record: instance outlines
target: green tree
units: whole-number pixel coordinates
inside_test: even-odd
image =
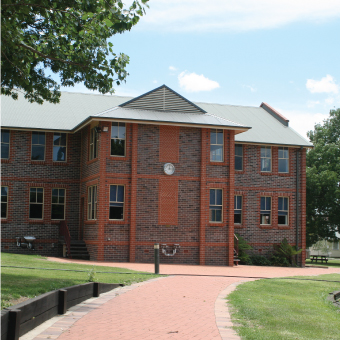
[[[308,136],[315,147],[307,153],[307,247],[321,239],[335,239],[335,232],[340,232],[340,109],[335,110],[331,110],[329,118],[325,120],[322,124],[316,124],[313,131],[308,131]]]
[[[60,86],[73,86],[77,83],[83,83],[88,89],[97,90],[102,93],[114,92],[113,85],[118,85],[127,78],[126,67],[129,61],[129,57],[123,53],[118,55],[113,52],[113,44],[106,40],[118,33],[122,33],[131,29],[145,12],[148,0],[135,0],[128,9],[123,9],[122,0],[2,0],[1,7],[1,74],[2,82],[1,93],[17,99],[18,91],[23,92],[27,100],[42,104],[44,100],[54,103],[59,102],[60,94]],[[59,74],[60,84],[49,76],[46,72]]]

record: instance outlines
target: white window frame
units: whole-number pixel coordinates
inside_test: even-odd
[[[278,206],[278,225],[282,226],[286,226],[289,225],[289,197],[285,196],[279,196],[278,199],[278,204],[280,198],[287,199],[287,210],[282,209],[280,210],[279,207],[279,203]],[[287,219],[287,223],[283,224],[280,224],[279,221],[279,213],[280,211],[283,212],[287,212],[286,219]]]
[[[261,146],[260,154],[261,168],[261,172],[265,172],[269,173],[272,172],[272,147],[270,146]],[[263,166],[267,159],[270,163],[270,170],[263,170],[264,168],[264,166]],[[262,156],[262,149],[266,150],[265,151],[269,149],[270,151],[270,157],[266,156]]]
[[[99,141],[99,134],[97,131],[97,126],[90,129],[90,133],[89,150],[89,160],[92,160],[98,158],[98,154],[99,148],[98,149]]]
[[[272,197],[270,196],[261,196],[260,199],[260,225],[272,225]],[[262,198],[265,198],[265,208],[263,211],[261,208],[261,204]],[[267,207],[267,198],[270,198],[270,209],[266,209]],[[269,215],[269,223],[263,223],[264,220],[265,222],[266,216],[261,215]],[[264,211],[264,213],[261,212]]]
[[[120,219],[110,219],[109,217],[109,220],[116,221],[123,221],[125,217],[125,196],[126,190],[125,185],[113,184],[110,185],[109,202],[109,208],[110,210],[111,203],[122,204],[123,204],[123,217]],[[123,187],[124,189],[124,194],[123,201],[118,201],[118,187]],[[111,201],[111,187],[114,187],[112,186],[116,186],[116,199],[115,201]],[[110,216],[110,212],[109,210],[109,214]]]
[[[93,186],[89,186],[87,192],[87,220],[97,220],[97,198],[98,194],[97,189],[97,185],[91,185]],[[93,217],[92,214],[92,210],[93,212]]]
[[[51,199],[51,220],[65,220],[65,216],[66,200],[66,189],[64,188],[52,188]],[[52,218],[52,210],[53,205],[62,205],[64,209],[63,208],[64,213],[64,217],[61,219],[56,219]],[[64,190],[64,203],[53,203],[53,190],[56,189],[58,190],[58,202],[59,200],[59,190]]]
[[[235,163],[234,165],[235,171],[243,171],[244,169],[244,161],[243,163],[244,157],[244,148],[243,144],[235,143]],[[241,169],[236,169],[236,158],[241,158],[241,165],[242,163]],[[240,155],[236,155],[236,146],[241,146],[242,153],[241,157]]]
[[[30,215],[30,205],[33,204],[38,204],[42,205],[42,216],[41,218],[31,217],[29,216],[29,219],[32,220],[43,220],[44,218],[44,194],[45,196],[44,188],[42,187],[30,187],[29,190],[29,213]],[[37,202],[37,189],[42,189],[43,191],[43,198],[42,202]],[[36,202],[31,202],[30,198],[31,190],[32,189],[36,189]]]
[[[223,162],[224,160],[224,130],[222,129],[211,129],[210,132],[210,162]],[[222,149],[221,160],[212,159],[215,157],[216,159],[216,156],[212,150],[211,151],[211,147],[214,145],[222,145]],[[216,138],[215,143],[212,143],[211,140],[211,132],[213,132],[214,130],[216,134]],[[222,132],[222,144],[218,143],[217,142],[218,139],[217,134]]]
[[[31,161],[41,162],[45,161],[46,157],[46,132],[36,131],[32,131],[31,138]],[[41,160],[36,160],[32,159],[33,153],[33,146],[44,146],[44,158]],[[33,135],[34,133],[38,133],[40,136],[40,134],[44,134],[45,138],[45,143],[43,144],[33,144]]]
[[[243,220],[243,208],[242,210],[243,204],[243,196],[241,195],[234,195],[234,220],[234,224],[238,224],[236,225],[242,224]],[[236,211],[240,211],[240,214],[237,215],[240,215],[241,219],[241,221],[239,222],[235,222],[235,217],[236,213],[235,213]],[[241,197],[241,207],[238,207],[237,198],[237,197]]]
[[[1,205],[4,204],[6,204],[6,215],[5,217],[1,217],[1,219],[7,219],[8,217],[8,200],[9,192],[9,188],[8,186],[1,186],[1,190],[3,187],[6,188],[7,188],[7,195],[2,195],[2,189],[1,192]],[[3,201],[2,197],[6,197],[6,201]],[[4,209],[1,209],[1,213],[3,210]]]
[[[110,155],[113,157],[125,157],[126,155],[126,123],[118,122],[113,122],[111,125],[111,140],[124,140],[124,155],[116,155],[112,154],[112,148],[110,144]],[[113,124],[118,124],[118,136],[117,138],[113,138],[112,136],[112,132]],[[119,128],[121,124],[124,124],[125,130],[125,136],[124,138],[120,137],[119,132]]]
[[[278,172],[281,173],[289,173],[289,148],[287,147],[279,147],[278,150]],[[280,160],[286,160],[287,166],[287,171],[280,171]],[[287,158],[283,157],[280,157],[280,149],[283,149],[283,151],[287,151]]]
[[[53,162],[67,162],[67,145],[68,134],[66,133],[60,133],[57,132],[53,133],[53,145],[52,158]],[[65,160],[58,161],[53,159],[54,153],[54,148],[57,147],[65,147]],[[60,134],[59,145],[55,145],[54,142],[54,136],[58,134],[59,136]],[[61,144],[61,135],[64,134],[65,136],[65,142],[66,144],[64,145]]]
[[[210,188],[209,191],[209,222],[212,223],[223,223],[223,189],[221,188]],[[212,221],[210,218],[211,214],[211,210],[221,210],[221,220],[219,221]],[[210,196],[211,190],[214,190],[215,192],[215,204],[211,204],[210,200]],[[221,191],[221,204],[216,204],[217,199],[216,201],[217,190]],[[216,208],[220,208],[221,209],[216,209]],[[215,215],[216,217],[216,214]]]
[[[10,143],[11,135],[11,131],[7,129],[1,129],[1,147],[2,149],[2,145],[8,144],[8,156],[9,157],[5,158],[3,156],[1,151],[1,159],[8,160],[10,157]],[[8,132],[9,136],[9,140],[8,142],[4,142],[3,139],[3,134],[4,132]]]

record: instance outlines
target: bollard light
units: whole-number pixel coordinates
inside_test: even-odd
[[[159,244],[157,243],[155,244],[154,245],[154,254],[155,270],[155,274],[159,274]]]

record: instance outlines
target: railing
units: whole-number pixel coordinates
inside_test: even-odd
[[[63,236],[66,244],[67,250],[67,254],[68,258],[71,258],[70,250],[70,246],[71,240],[70,233],[67,225],[65,221],[61,221],[60,223],[59,232],[59,236]]]
[[[239,241],[236,235],[234,233],[234,252],[237,257],[239,250]]]

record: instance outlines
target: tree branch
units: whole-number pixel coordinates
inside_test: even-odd
[[[19,74],[20,72],[21,74],[25,79],[26,77],[23,71],[20,69],[7,58],[6,54],[2,51],[1,52],[1,53],[5,58],[14,68],[18,70]]]

